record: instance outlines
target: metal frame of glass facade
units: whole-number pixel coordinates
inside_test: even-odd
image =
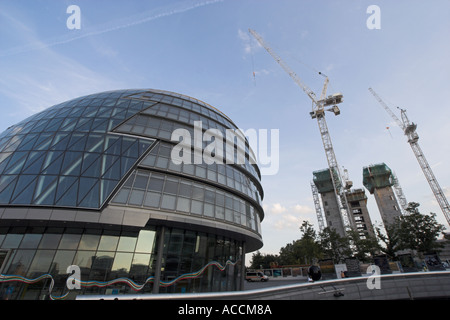
[[[261,201],[263,197],[259,169],[254,163],[254,155],[244,137],[230,119],[217,109],[201,101],[184,95],[158,90],[118,90],[81,97],[49,108],[7,129],[0,136],[0,299],[43,299],[56,296],[71,298],[78,294],[109,294],[224,291],[241,289],[245,253],[259,249],[262,245],[260,222],[264,217]],[[170,140],[172,131],[181,127],[192,132],[194,121],[202,121],[203,129],[235,130],[246,157],[244,164],[174,164],[170,159],[170,150],[176,143]],[[82,289],[68,290],[66,282],[70,265],[80,266]]]

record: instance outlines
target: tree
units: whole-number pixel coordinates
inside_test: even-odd
[[[394,225],[386,225],[385,228],[386,233],[383,233],[379,227],[375,227],[377,238],[381,241],[383,245],[379,245],[380,251],[386,255],[388,259],[395,260],[396,258],[396,252],[400,250],[400,242],[395,223]]]
[[[380,248],[378,241],[374,236],[367,235],[363,238],[358,231],[354,230],[349,230],[347,233],[351,246],[353,254],[359,261],[368,262],[372,260],[376,253]]]
[[[395,231],[397,234],[399,242],[399,249],[407,249],[416,250],[421,258],[422,258],[425,253],[437,251],[444,246],[437,241],[439,236],[445,230],[445,226],[436,222],[436,213],[430,213],[430,215],[424,215],[420,213],[418,209],[419,205],[418,203],[411,202],[406,210],[409,214],[401,216],[397,219],[394,225]]]
[[[300,227],[300,231],[302,234],[301,238],[290,243],[280,249],[280,262],[282,265],[311,264],[315,259],[320,259],[322,255],[322,251],[319,242],[318,242],[316,233],[312,225],[308,221],[304,221]]]
[[[320,241],[320,246],[324,256],[331,259],[336,263],[343,261],[347,257],[351,255],[351,253],[348,238],[346,237],[342,237],[337,233],[335,229],[331,229],[330,227],[326,227],[319,235]]]
[[[274,263],[278,263],[279,257],[279,256],[271,254],[263,254],[259,251],[255,252],[252,256],[251,264],[249,268],[252,269],[258,269],[260,268],[267,269],[271,268],[271,264]]]

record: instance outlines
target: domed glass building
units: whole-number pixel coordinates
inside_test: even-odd
[[[7,129],[0,137],[0,299],[72,299],[79,295],[100,294],[209,292],[240,290],[243,282],[245,254],[262,248],[260,223],[263,219],[261,177],[253,155],[244,136],[227,116],[212,106],[187,96],[159,90],[119,90],[90,95],[53,106]],[[225,154],[232,159],[245,154],[244,161],[198,161],[195,123],[201,123],[201,134],[211,128],[224,136],[224,150],[214,150],[219,154]],[[181,142],[172,140],[172,133],[179,128],[192,138],[192,162],[173,161],[173,151]],[[208,140],[203,138],[200,142],[204,150],[208,145]],[[188,155],[189,147],[184,147],[184,156]],[[225,149],[231,140],[233,148]]]

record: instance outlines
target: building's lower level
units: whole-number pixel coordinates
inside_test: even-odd
[[[65,227],[61,225],[0,227],[0,265],[2,277],[0,284],[0,300],[11,300],[73,299],[78,295],[101,294],[212,292],[241,290],[242,261],[244,261],[244,242],[235,240],[226,236],[180,228],[153,225],[149,224],[141,230],[130,228],[105,228],[75,224]]]

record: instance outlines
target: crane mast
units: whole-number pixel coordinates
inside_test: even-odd
[[[320,202],[318,190],[314,182],[311,182],[311,188],[313,196],[314,205],[315,205],[316,214],[318,221],[319,231],[321,232],[324,230],[325,226],[325,224],[323,216],[323,211]]]
[[[321,73],[318,73],[325,77],[324,84],[320,98],[318,100],[315,94],[281,58],[274,51],[255,30],[249,29],[249,31],[255,38],[284,70],[292,79],[308,96],[312,101],[312,110],[310,114],[313,119],[317,119],[318,125],[327,159],[328,164],[336,198],[344,228],[352,227],[348,212],[348,205],[344,185],[343,187],[339,166],[335,154],[327,124],[325,118],[325,111],[331,111],[336,115],[341,114],[336,104],[343,103],[343,98],[342,94],[336,94],[326,97],[327,88],[330,79]],[[328,110],[324,108],[331,106]]]
[[[401,122],[392,111],[375,92],[372,88],[368,89],[394,119],[403,131],[406,136],[411,147],[427,180],[434,195],[449,225],[450,225],[450,207],[445,195],[436,178],[418,143],[419,137],[416,131],[417,125],[410,122],[405,110],[401,108]]]

